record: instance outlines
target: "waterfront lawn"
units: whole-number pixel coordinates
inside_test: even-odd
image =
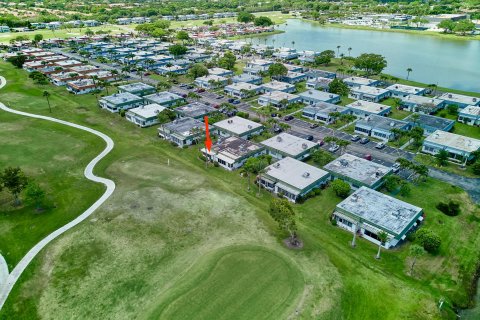
[[[232,307],[229,298],[245,299],[243,291],[262,300],[263,309],[255,298],[247,299],[236,312],[272,312],[265,319],[287,318],[296,313],[304,319],[360,319],[375,318],[381,313],[385,319],[413,318],[418,319],[437,319],[441,317],[436,304],[441,296],[461,307],[467,304],[467,284],[473,273],[472,267],[478,259],[479,236],[477,220],[468,218],[480,216],[477,209],[462,190],[432,179],[413,187],[411,195],[403,199],[425,209],[426,225],[442,236],[443,246],[437,256],[427,255],[419,259],[414,278],[407,275],[409,265],[408,244],[394,250],[383,251],[381,260],[374,259],[378,246],[360,239],[355,250],[350,247],[351,234],[331,225],[329,217],[340,200],[329,187],[318,196],[294,207],[298,214],[299,234],[304,243],[303,250],[286,250],[281,241],[287,236],[278,232],[277,226],[268,215],[268,206],[272,195],[255,187],[248,190],[248,181],[237,173],[214,167],[205,168],[204,162],[199,159],[199,146],[183,149],[174,147],[156,137],[156,128],[140,129],[117,115],[105,112],[97,107],[93,96],[84,97],[69,95],[65,89],[51,86],[54,116],[93,127],[111,136],[116,144],[113,153],[100,163],[95,173],[114,179],[117,189],[110,200],[87,220],[49,245],[27,269],[1,311],[0,318],[44,318],[50,316],[53,309],[57,318],[82,318],[101,317],[148,318],[157,315],[189,315],[207,299],[216,308]],[[0,61],[0,71],[10,83],[0,91],[0,100],[22,110],[49,115],[48,108],[41,103],[43,88],[29,87],[27,91],[22,83],[29,83],[25,72]],[[457,217],[447,217],[437,211],[435,206],[440,200],[461,199],[462,214]],[[245,268],[246,255],[239,251],[230,257],[218,252],[233,252],[232,246],[242,246],[247,253],[261,246],[264,251]],[[230,278],[233,272],[222,267],[239,264],[240,271],[235,273],[241,286],[212,280]],[[210,317],[219,310],[205,308],[203,316]],[[264,281],[270,274],[278,276],[274,283]],[[258,284],[269,294],[258,296]],[[298,287],[299,272],[305,284]],[[161,307],[168,301],[172,301],[170,309]],[[268,263],[262,268],[256,266],[264,260]],[[197,285],[198,294],[188,289]],[[270,309],[272,302],[283,305]],[[211,296],[219,292],[227,294]]]

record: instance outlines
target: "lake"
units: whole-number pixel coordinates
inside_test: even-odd
[[[401,78],[407,78],[406,68],[413,68],[409,79],[415,81],[462,90],[480,92],[480,40],[450,40],[433,36],[410,34],[398,32],[387,32],[326,27],[310,22],[290,18],[287,23],[279,26],[279,31],[284,29],[285,33],[267,36],[254,37],[251,43],[269,44],[278,47],[284,46],[292,47],[292,41],[296,42],[293,47],[299,50],[310,50],[321,51],[330,49],[337,52],[337,46],[340,45],[340,52],[348,56],[348,47],[352,48],[351,55],[356,56],[362,53],[377,53],[386,57],[389,66],[383,72]]]

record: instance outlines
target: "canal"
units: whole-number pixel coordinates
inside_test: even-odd
[[[480,40],[451,40],[433,36],[420,35],[397,32],[387,32],[329,27],[321,26],[315,23],[296,19],[291,19],[277,29],[286,31],[285,33],[251,38],[252,43],[269,44],[278,47],[284,46],[293,47],[299,50],[313,50],[317,51],[330,50],[337,52],[337,46],[340,46],[339,52],[349,56],[348,48],[351,48],[350,55],[356,56],[362,53],[379,53],[386,57],[389,66],[383,72],[401,78],[407,78],[407,68],[413,69],[410,75],[410,80],[461,90],[480,92]]]

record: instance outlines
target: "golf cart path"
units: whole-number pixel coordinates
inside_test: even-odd
[[[4,259],[0,255],[0,311],[13,287],[25,269],[42,249],[54,239],[83,221],[87,218],[107,200],[111,196],[115,189],[115,183],[111,180],[96,176],[93,171],[98,162],[102,160],[114,147],[114,143],[112,139],[106,135],[96,130],[80,125],[50,117],[23,112],[12,109],[0,102],[0,109],[4,111],[23,116],[38,119],[54,122],[82,130],[93,134],[103,139],[106,143],[106,148],[88,164],[84,171],[84,176],[89,180],[105,185],[106,189],[103,195],[83,213],[67,224],[54,231],[39,242],[32,248],[28,252],[20,261],[10,273]],[[0,89],[6,84],[6,79],[0,75]]]

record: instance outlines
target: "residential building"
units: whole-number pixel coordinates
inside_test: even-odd
[[[188,67],[174,64],[174,65],[169,66],[167,65],[159,66],[156,70],[157,73],[161,75],[166,75],[171,73],[178,74],[186,74],[188,70]]]
[[[421,127],[424,131],[424,136],[428,136],[437,130],[447,131],[451,131],[456,121],[449,119],[443,118],[426,114],[418,114],[416,115],[412,114],[407,117],[403,120],[410,122],[411,127],[417,126]]]
[[[126,92],[121,93],[117,93],[109,96],[104,97],[99,100],[99,104],[102,108],[106,109],[111,112],[118,112],[122,110],[126,110],[142,106],[144,102],[143,98],[133,94]]]
[[[378,245],[381,245],[387,249],[395,246],[406,239],[408,233],[424,220],[422,208],[417,207],[364,186],[357,189],[354,193],[337,205],[333,214],[332,219],[336,220],[338,226],[353,233],[359,233],[365,239]],[[379,232],[385,232],[388,236],[387,241],[382,244],[379,237]]]
[[[422,152],[428,153],[434,155],[443,150],[447,151],[449,159],[460,162],[472,159],[474,157],[472,153],[480,149],[480,140],[456,134],[439,130],[437,130],[425,139],[423,143]]]
[[[294,85],[283,82],[277,81],[272,81],[261,85],[261,88],[262,92],[267,93],[265,92],[279,91],[288,93],[292,93],[296,91],[296,89]]]
[[[295,84],[304,81],[306,78],[305,74],[298,72],[288,71],[286,75],[281,77],[280,76],[280,81],[285,82],[291,84]]]
[[[202,152],[210,161],[220,164],[218,165],[230,171],[240,168],[248,158],[260,156],[265,153],[265,149],[258,144],[235,136],[232,136],[225,139],[219,140],[216,144],[212,146],[210,152],[203,147]]]
[[[286,157],[290,157],[298,160],[302,160],[310,156],[313,151],[318,148],[318,144],[296,136],[284,132],[273,137],[261,142],[267,149],[267,153],[276,159],[282,159]]]
[[[325,102],[334,104],[340,102],[341,98],[339,95],[332,93],[317,90],[311,89],[310,89],[306,91],[298,94],[300,96],[301,100],[304,104],[310,105],[314,105],[321,102]]]
[[[89,65],[82,65],[78,66],[70,67],[68,69],[69,71],[81,74],[86,74],[99,70],[99,68],[95,66]]]
[[[226,86],[228,83],[228,79],[224,77],[220,76],[212,75],[209,75],[205,76],[196,78],[194,82],[198,86],[202,88],[209,89],[214,89]]]
[[[163,111],[166,107],[159,105],[154,103],[154,104],[143,105],[139,107],[133,108],[127,111],[125,116],[127,120],[141,127],[146,127],[154,125],[159,123],[158,118],[158,114]]]
[[[273,57],[283,60],[292,60],[298,58],[299,56],[298,52],[294,49],[293,48],[289,48],[283,47],[284,48],[280,48],[276,49],[274,53],[273,52]]]
[[[1,25],[0,28],[0,33],[5,33],[10,32],[10,27],[9,27],[5,25]]]
[[[273,64],[273,61],[260,59],[253,59],[255,60],[247,61],[247,62],[245,67],[243,71],[244,73],[252,75],[258,75],[258,74],[263,72],[264,73],[268,71],[269,67],[269,66]]]
[[[147,84],[140,82],[136,82],[138,83],[133,83],[125,85],[119,86],[118,87],[119,92],[126,92],[142,97],[148,95],[153,94],[156,92],[156,88]]]
[[[204,134],[205,126],[203,122],[192,118],[185,117],[177,119],[169,123],[161,125],[158,129],[158,133],[160,137],[172,142],[176,144],[177,146],[182,147],[198,143],[199,140],[203,138]]]
[[[77,66],[79,66],[83,65],[83,63],[77,60],[67,59],[69,60],[64,60],[58,61],[54,63],[55,65],[64,68],[69,68]]]
[[[199,102],[193,102],[186,105],[176,108],[175,111],[179,117],[188,117],[196,119],[201,119],[205,118],[203,117],[218,111],[213,107]]]
[[[239,137],[244,139],[248,139],[263,132],[264,128],[265,127],[261,124],[241,117],[235,116],[230,118],[216,122],[214,126],[213,132],[221,137],[229,137],[234,136]]]
[[[235,83],[241,82],[253,84],[257,85],[261,85],[263,81],[262,77],[254,75],[243,73],[243,74],[232,77],[232,82]]]
[[[214,75],[224,77],[230,77],[234,75],[234,73],[233,71],[222,68],[215,67],[213,68],[208,69],[209,73],[209,75]]]
[[[358,120],[355,124],[355,133],[361,134],[374,137],[380,139],[384,141],[390,141],[396,139],[396,135],[394,131],[391,130],[395,129],[405,131],[409,130],[410,126],[411,126],[409,122],[385,117],[371,114],[367,117],[363,119]]]
[[[261,87],[258,86],[253,84],[241,82],[237,82],[230,85],[227,85],[224,89],[225,93],[231,96],[239,98],[244,98],[251,97],[256,95],[261,91]]]
[[[391,91],[391,96],[397,98],[404,98],[411,95],[416,95],[420,96],[426,94],[427,89],[425,88],[417,87],[408,85],[398,84],[394,84],[390,86],[385,89]]]
[[[329,173],[323,170],[289,157],[286,157],[279,161],[274,163],[266,168],[263,173],[261,173],[258,179],[259,184],[266,189],[278,195],[286,198],[290,201],[295,202],[301,198],[305,197],[308,193],[325,185],[329,179]]]
[[[466,124],[476,126],[480,126],[480,106],[468,106],[459,111],[458,121]]]
[[[382,104],[366,101],[355,101],[345,106],[349,109],[351,114],[355,115],[356,117],[363,118],[367,117],[370,115],[374,115],[387,116],[391,111],[391,107]]]
[[[308,106],[304,108],[302,112],[302,116],[307,118],[311,120],[318,121],[324,123],[329,124],[335,121],[336,117],[332,115],[337,113],[344,114],[348,114],[349,110],[347,108],[333,104],[324,102],[320,102],[312,106]]]
[[[163,106],[168,107],[177,106],[184,103],[185,99],[181,96],[177,94],[166,91],[162,91],[164,92],[159,92],[149,95],[147,95],[143,97],[146,102],[151,103],[156,103]]]
[[[332,179],[340,179],[348,183],[353,189],[357,189],[363,186],[376,190],[382,186],[387,176],[392,173],[392,169],[383,165],[356,156],[351,154],[346,153],[324,166],[324,169],[331,173]]]
[[[274,91],[265,93],[258,98],[258,104],[262,106],[268,106],[270,105],[277,108],[284,108],[289,105],[294,103],[301,102],[301,98],[297,95],[279,91]]]
[[[379,102],[389,97],[391,91],[376,87],[361,85],[360,86],[351,88],[349,93],[349,97],[353,99],[368,101],[373,102]]]
[[[71,81],[66,83],[66,87],[69,92],[76,94],[85,94],[90,93],[98,89],[101,90],[102,88],[97,85],[92,79],[79,79],[77,80]]]
[[[329,84],[334,80],[330,78],[318,77],[316,78],[314,78],[307,80],[306,84],[306,88],[309,89],[314,89],[327,92],[329,89]]]
[[[402,108],[407,109],[408,111],[421,113],[426,114],[431,114],[435,113],[441,109],[445,107],[445,101],[440,99],[436,98],[427,97],[419,95],[409,95],[401,98],[402,102],[401,103]]]
[[[307,80],[311,80],[317,78],[325,78],[332,79],[332,80],[336,78],[336,73],[322,70],[314,69],[312,69],[304,73],[306,74]]]
[[[86,78],[86,76],[84,75],[73,72],[61,72],[57,73],[54,73],[50,75],[50,80],[54,85],[58,86],[62,86],[66,85],[67,82],[79,79]]]
[[[455,105],[462,109],[470,105],[475,106],[479,106],[480,104],[480,98],[463,95],[459,94],[451,93],[444,93],[438,98],[444,100],[446,105]]]
[[[378,80],[370,79],[361,77],[351,76],[353,77],[348,77],[344,79],[343,78],[343,82],[353,89],[353,87],[366,86],[373,86],[375,87],[380,85],[382,81]]]

